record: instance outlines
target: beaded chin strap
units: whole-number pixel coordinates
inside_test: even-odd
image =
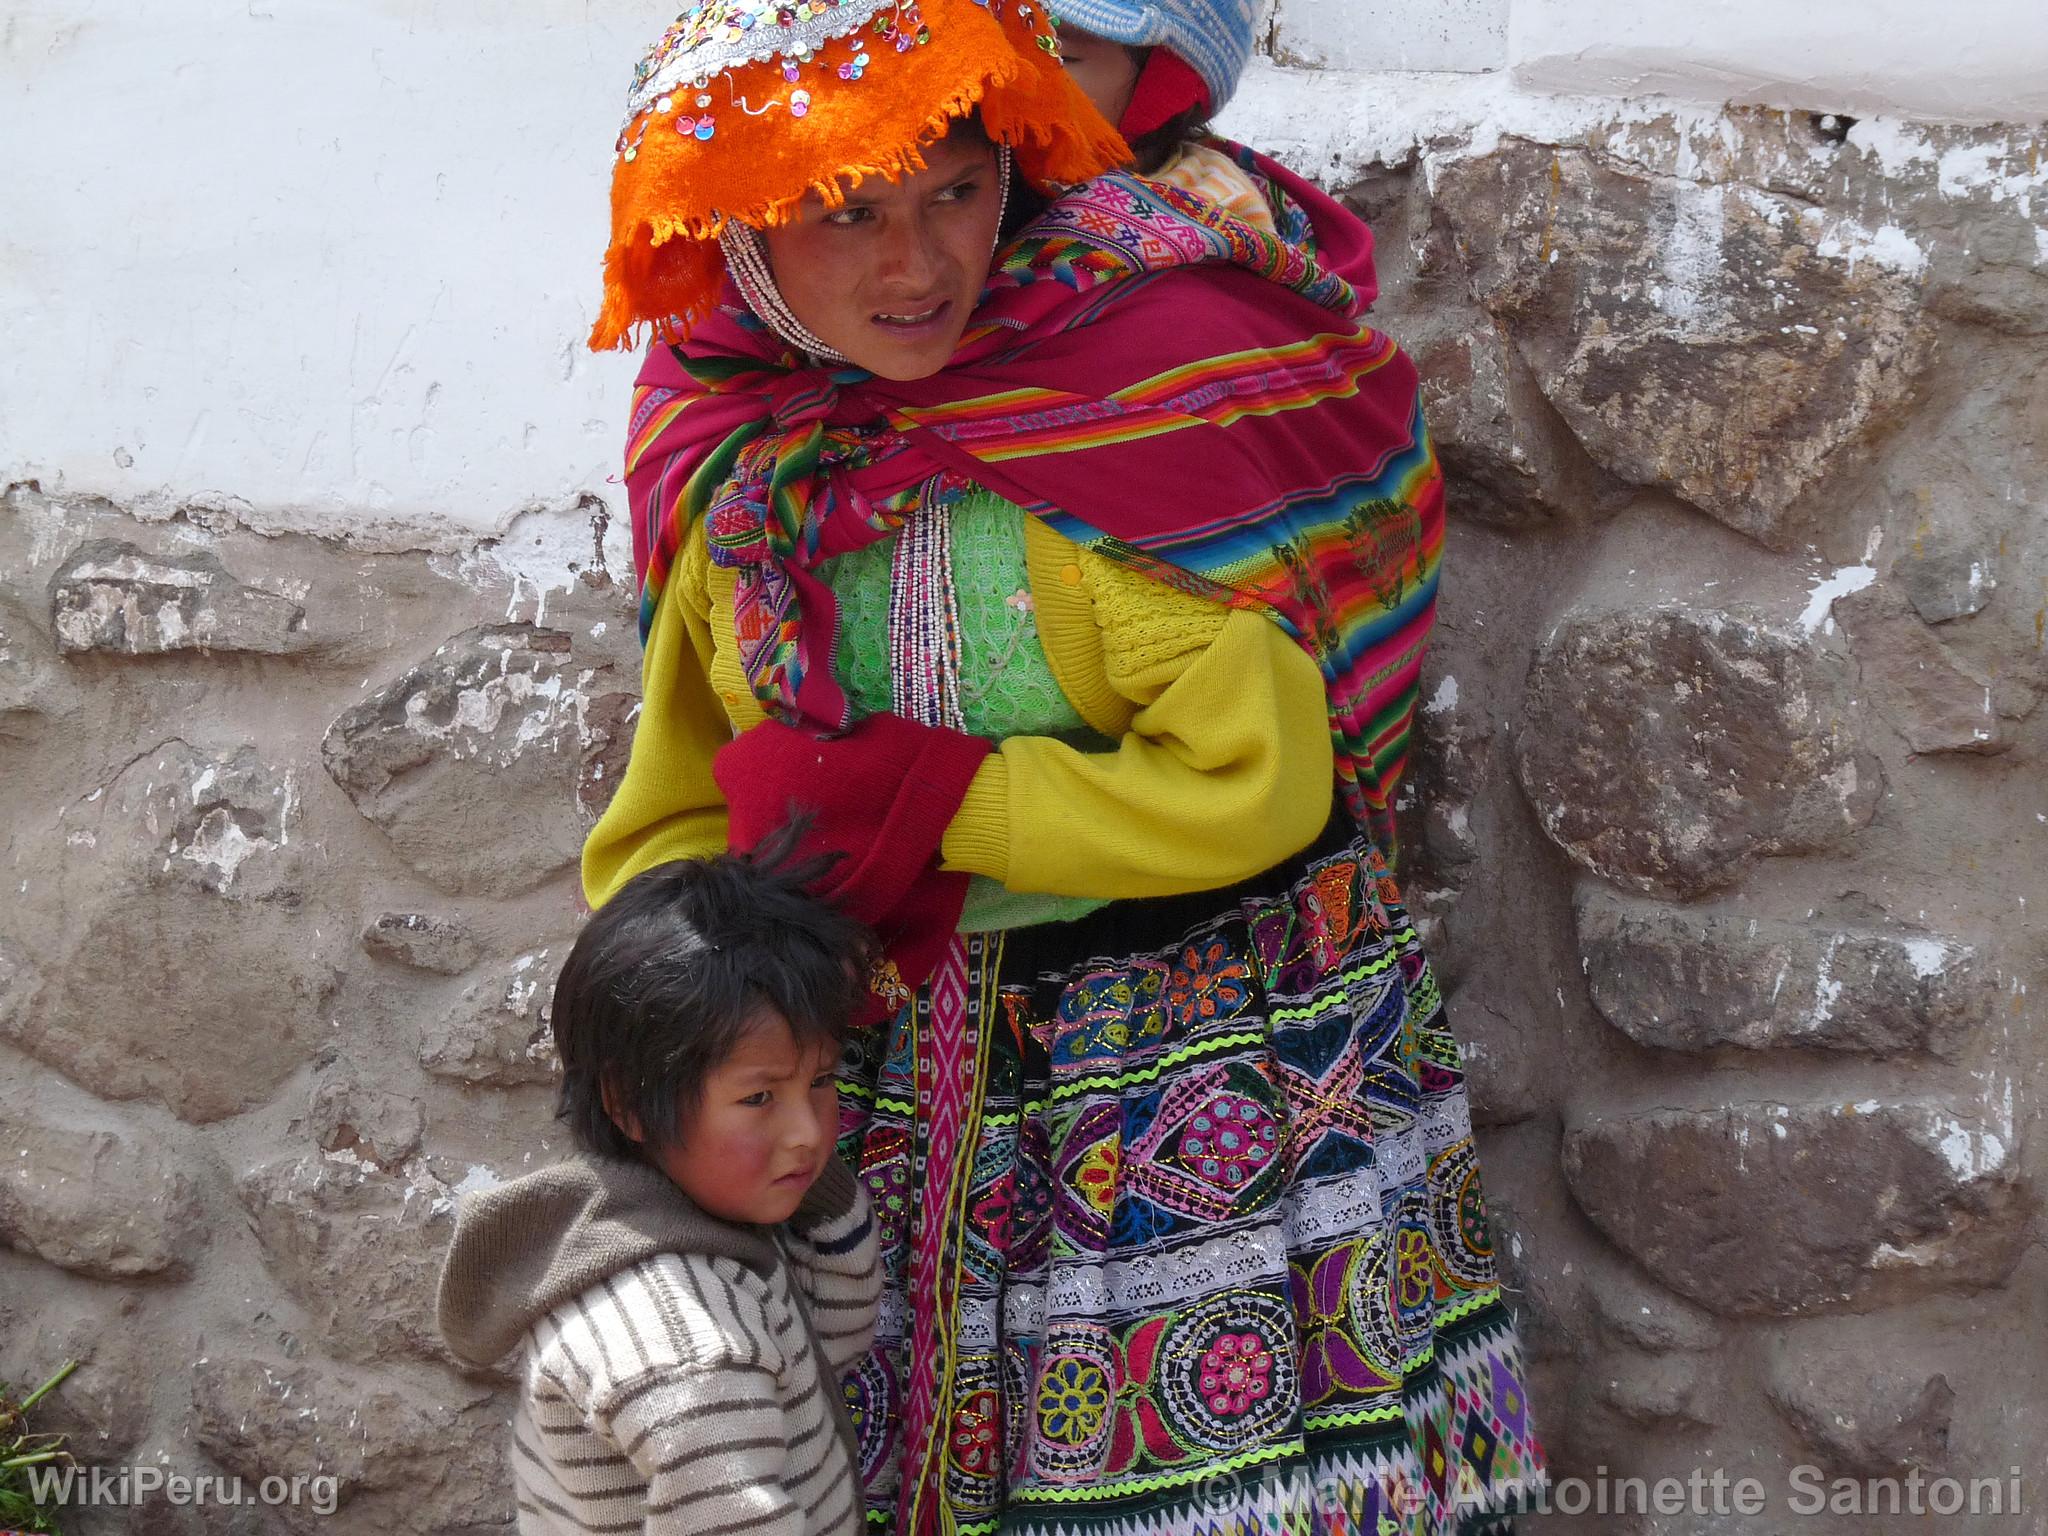
[[[850,359],[837,352],[801,322],[782,295],[773,273],[763,231],[729,220],[718,235],[729,271],[750,309],[780,338],[821,364],[833,367],[851,366]],[[999,218],[998,231],[991,253],[1001,246],[1001,214],[1007,212],[1013,176],[1014,156],[1008,144],[997,146]]]
[[[729,221],[718,236],[729,270],[749,308],[779,337],[817,362],[836,367],[847,366],[850,361],[821,340],[799,320],[783,298],[770,267],[765,234],[750,226]]]

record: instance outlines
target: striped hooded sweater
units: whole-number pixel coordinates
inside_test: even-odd
[[[835,1157],[789,1222],[777,1228],[745,1227],[708,1218],[657,1169],[636,1163],[581,1157],[466,1199],[440,1280],[438,1324],[454,1355],[473,1366],[490,1365],[522,1346],[512,1452],[520,1536],[604,1533],[850,1536],[861,1527],[855,1447],[839,1376],[870,1347],[880,1289],[876,1234],[868,1205],[851,1173]]]

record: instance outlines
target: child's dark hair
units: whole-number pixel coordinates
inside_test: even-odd
[[[552,1028],[564,1072],[557,1112],[584,1150],[601,1156],[630,1159],[678,1140],[681,1114],[699,1100],[708,1074],[726,1059],[765,1007],[783,1015],[800,1044],[840,1039],[864,995],[874,944],[866,929],[805,890],[826,865],[792,856],[802,829],[790,827],[752,853],[664,863],[635,876],[589,919],[561,971],[554,995]],[[645,1143],[635,1143],[612,1118],[637,1120]]]

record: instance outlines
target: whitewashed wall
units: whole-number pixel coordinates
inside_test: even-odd
[[[605,149],[631,57],[666,12],[627,0],[14,0],[0,33],[0,461],[0,482],[36,478],[49,490],[104,497],[148,517],[197,504],[261,529],[316,531],[376,547],[464,544],[533,508],[568,509],[612,474],[630,363],[584,352],[604,220]],[[1281,60],[1353,73],[1255,73],[1239,118],[1312,161],[1341,137],[1351,159],[1449,127],[1554,117],[1553,90],[1593,97],[1654,90],[1714,103],[1731,96],[1804,108],[1991,120],[2048,116],[2048,35],[2031,0],[1986,0],[1961,8],[1767,0],[1282,0],[1271,38]],[[1496,72],[1471,82],[1405,71]]]

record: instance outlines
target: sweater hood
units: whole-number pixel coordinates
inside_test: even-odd
[[[767,1229],[728,1223],[707,1216],[656,1168],[635,1162],[579,1157],[464,1199],[441,1278],[437,1306],[439,1327],[452,1353],[471,1366],[488,1366],[515,1349],[529,1328],[545,1315],[611,1276],[663,1253],[727,1257],[767,1276],[782,1260]],[[844,1169],[832,1158],[819,1185],[839,1182],[829,1174]]]

